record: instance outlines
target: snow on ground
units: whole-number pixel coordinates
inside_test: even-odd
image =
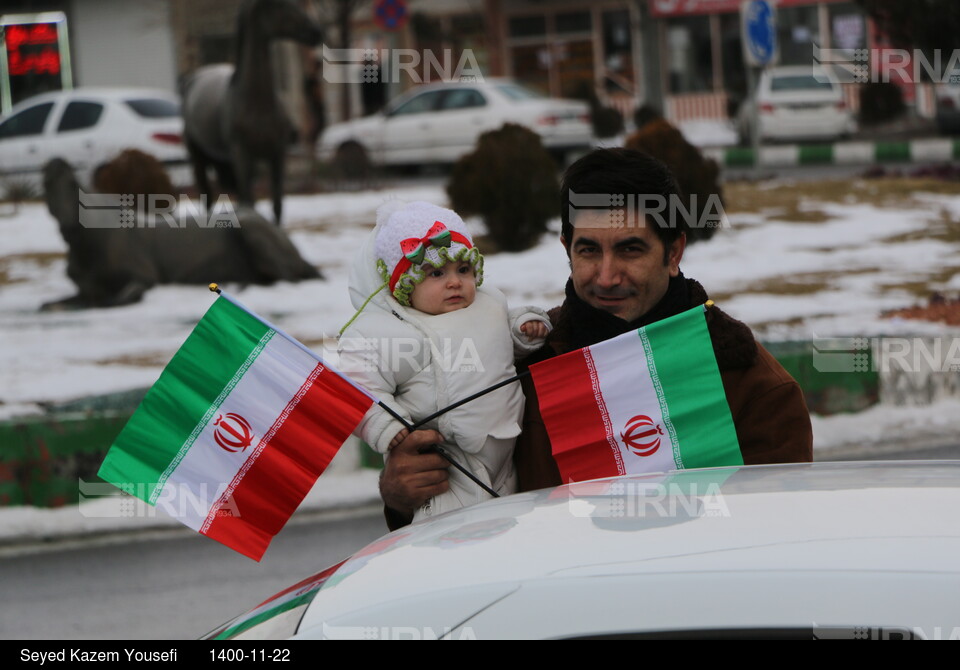
[[[917,298],[900,286],[927,279],[958,261],[957,244],[933,237],[909,235],[923,230],[944,211],[960,212],[960,196],[923,194],[920,209],[884,209],[862,204],[818,204],[829,220],[816,223],[789,222],[755,214],[736,215],[711,241],[688,246],[682,267],[686,274],[701,281],[724,309],[753,326],[762,339],[808,339],[812,337],[891,334],[929,335],[955,332],[940,324],[879,318],[884,310],[912,305]],[[0,285],[0,417],[34,404],[149,386],[214,298],[205,287],[165,286],[152,289],[141,303],[119,308],[47,313],[37,312],[42,303],[71,295],[75,289],[65,274],[64,245],[53,219],[42,204],[26,204],[17,215],[0,219]],[[447,203],[441,184],[358,192],[286,197],[285,225],[304,256],[323,270],[326,279],[271,286],[224,286],[246,305],[316,349],[332,354],[336,333],[354,312],[346,291],[347,271],[355,249],[373,224],[377,206],[391,197]],[[539,245],[528,252],[490,255],[486,262],[485,281],[503,291],[514,304],[530,303],[548,308],[560,302],[569,266],[556,235],[558,220]],[[782,292],[771,285],[785,281],[811,284],[808,291]],[[931,288],[948,289],[957,285],[956,274]],[[890,237],[909,238],[891,243]]]
[[[938,324],[879,318],[882,311],[914,304],[917,298],[902,286],[927,280],[931,289],[960,289],[960,278],[955,274],[933,284],[941,270],[959,265],[956,243],[920,234],[945,212],[960,217],[960,196],[923,194],[912,209],[884,209],[862,204],[811,204],[830,216],[824,223],[801,223],[778,220],[774,213],[732,215],[729,226],[708,242],[688,246],[682,267],[685,273],[704,284],[722,308],[756,328],[760,338],[806,340],[812,337],[893,334],[957,336],[960,331]],[[152,289],[141,303],[121,308],[52,313],[38,313],[40,304],[72,295],[75,289],[65,274],[64,243],[51,216],[42,204],[26,204],[14,215],[0,217],[0,419],[39,411],[42,403],[149,386],[214,298],[205,287],[165,286]],[[389,198],[420,199],[446,204],[441,184],[285,198],[285,225],[304,257],[322,269],[327,279],[263,287],[225,286],[242,302],[324,355],[334,359],[335,334],[354,312],[347,295],[347,269],[355,250],[374,222],[376,207]],[[490,255],[485,264],[485,281],[503,291],[513,304],[533,304],[548,308],[559,303],[569,268],[557,235],[558,220],[538,247],[523,253]],[[860,440],[867,442],[921,428],[960,432],[960,408],[954,400],[927,408],[876,408],[857,414],[813,419],[817,449]],[[92,521],[74,509],[55,511],[5,510],[6,538],[34,525],[40,535],[64,528],[100,529],[100,524],[135,523],[120,519]],[[770,285],[784,280],[810,284],[810,291],[779,292]],[[375,480],[358,487],[345,475],[346,489],[375,492]],[[321,506],[330,502],[315,492],[307,506]],[[269,205],[260,202],[261,210],[269,216]]]

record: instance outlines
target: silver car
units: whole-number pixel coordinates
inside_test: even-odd
[[[593,138],[588,104],[584,102],[547,97],[508,79],[489,78],[476,82],[444,82],[419,86],[391,101],[383,111],[370,116],[332,125],[326,128],[318,141],[317,156],[321,161],[330,162],[339,154],[362,155],[375,165],[451,163],[473,150],[480,135],[508,123],[520,124],[537,132],[546,148],[561,158],[571,152],[589,150]]]

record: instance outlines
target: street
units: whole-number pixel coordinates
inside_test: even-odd
[[[256,605],[279,591],[343,559],[387,531],[379,509],[367,509],[298,522],[295,518],[276,538],[259,564],[216,542],[183,529],[133,537],[120,535],[108,541],[59,545],[56,550],[0,557],[0,638],[24,640],[121,639],[195,639]]]

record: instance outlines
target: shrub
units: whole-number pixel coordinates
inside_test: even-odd
[[[869,82],[860,87],[860,101],[859,120],[861,124],[869,126],[893,120],[902,115],[906,110],[902,92],[899,86],[891,82]]]
[[[636,129],[639,130],[649,123],[657,120],[662,119],[662,114],[656,108],[646,104],[644,104],[636,109],[634,113],[634,124]]]
[[[612,107],[607,107],[603,106],[598,103],[591,108],[591,122],[594,135],[599,138],[607,138],[614,137],[623,131],[624,127],[624,121],[620,112]]]
[[[108,162],[100,165],[95,171],[93,177],[93,189],[100,193],[129,194],[147,196],[153,194],[176,197],[177,192],[170,179],[163,164],[153,156],[137,149],[129,149],[122,152]]]
[[[684,198],[692,198],[696,195],[695,221],[699,222],[710,204],[710,195],[716,195],[722,204],[722,187],[719,181],[719,167],[716,161],[704,157],[698,148],[689,143],[677,128],[662,118],[647,123],[627,139],[626,148],[645,152],[666,164],[675,177]],[[693,226],[687,233],[688,243],[711,237],[716,231],[716,227],[702,226]],[[709,207],[709,214],[716,214],[716,207]],[[684,205],[691,204],[685,200]]]
[[[480,215],[488,228],[489,236],[498,249],[509,251],[525,250],[535,244],[546,229],[547,221],[558,215],[559,189],[556,163],[542,146],[539,136],[531,130],[515,124],[505,124],[502,128],[482,134],[475,150],[455,163],[447,189],[452,208],[462,216]]]

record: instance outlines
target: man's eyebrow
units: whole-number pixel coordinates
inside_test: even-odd
[[[646,240],[640,237],[633,236],[622,240],[617,241],[614,245],[615,248],[621,248],[629,246],[641,246],[645,248],[650,246]]]
[[[581,236],[574,239],[573,246],[600,246],[598,242],[590,238]]]

